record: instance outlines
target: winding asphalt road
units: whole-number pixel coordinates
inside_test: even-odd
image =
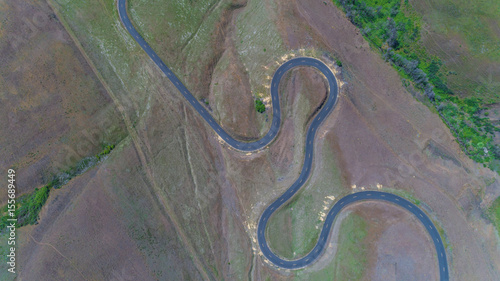
[[[300,175],[291,187],[275,201],[265,209],[259,221],[257,232],[259,244],[262,252],[271,262],[280,267],[290,269],[296,269],[306,267],[316,260],[323,253],[334,221],[337,215],[344,207],[355,202],[367,200],[380,200],[392,203],[404,208],[415,215],[427,230],[435,245],[439,266],[441,280],[449,280],[448,268],[445,250],[439,233],[427,215],[411,202],[394,194],[376,191],[368,191],[351,194],[340,199],[329,212],[326,218],[317,243],[311,252],[302,258],[295,260],[286,260],[279,257],[272,252],[267,243],[265,235],[265,231],[268,220],[275,211],[292,197],[306,182],[311,172],[313,156],[315,134],[320,125],[333,109],[337,100],[338,90],[337,83],[334,75],[328,67],[321,61],[313,58],[305,57],[294,58],[286,62],[276,70],[271,83],[271,92],[273,107],[273,117],[271,126],[267,134],[259,140],[252,142],[242,142],[233,138],[220,126],[206,109],[196,99],[175,75],[165,64],[136,30],[128,17],[126,0],[119,0],[117,2],[120,20],[130,34],[191,105],[222,139],[229,145],[240,151],[254,151],[264,148],[275,138],[279,131],[281,123],[281,113],[278,88],[281,79],[288,70],[298,66],[309,66],[317,69],[326,77],[329,87],[329,94],[326,101],[309,126],[307,131],[304,163]]]

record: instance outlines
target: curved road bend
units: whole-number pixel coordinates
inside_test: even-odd
[[[118,0],[117,4],[121,22],[130,34],[191,105],[222,139],[231,146],[242,151],[254,151],[262,148],[269,144],[276,136],[279,131],[281,123],[281,112],[278,91],[280,80],[287,71],[298,66],[308,66],[313,67],[320,71],[327,79],[330,91],[327,100],[320,111],[315,117],[308,128],[306,135],[305,157],[303,167],[299,176],[292,186],[274,202],[266,208],[259,221],[258,228],[258,241],[262,252],[271,262],[280,267],[290,269],[302,268],[308,266],[321,255],[326,245],[327,239],[336,216],[345,206],[361,200],[381,200],[401,206],[415,215],[427,230],[434,243],[436,249],[441,280],[449,280],[448,268],[445,250],[439,234],[432,222],[424,212],[407,200],[393,194],[375,191],[360,192],[348,195],[340,199],[328,213],[317,243],[311,252],[302,258],[295,260],[286,260],[279,257],[270,250],[265,237],[265,228],[272,213],[290,199],[302,186],[307,180],[311,171],[314,146],[314,138],[317,130],[322,122],[334,108],[337,99],[338,89],[335,77],[329,68],[322,62],[314,58],[302,57],[292,59],[286,62],[277,69],[271,82],[271,94],[273,106],[273,115],[271,127],[265,136],[259,140],[252,142],[242,142],[235,139],[228,134],[196,99],[183,84],[158,56],[137,31],[134,27],[128,15],[126,0]]]

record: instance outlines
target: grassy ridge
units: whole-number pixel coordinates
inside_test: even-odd
[[[39,214],[43,206],[46,202],[52,188],[60,188],[73,178],[81,174],[90,168],[94,166],[114,149],[115,145],[107,145],[100,153],[95,156],[85,158],[79,162],[76,166],[53,177],[50,183],[41,188],[36,188],[30,193],[20,196],[16,202],[15,215],[17,219],[16,227],[19,227],[36,224],[38,220]],[[8,214],[8,204],[1,208],[0,228],[0,232],[4,230],[9,223],[8,223],[7,219],[11,218]]]
[[[436,110],[453,133],[464,152],[475,161],[487,165],[494,170],[500,171],[500,146],[492,141],[495,133],[500,130],[494,126],[488,118],[481,117],[480,113],[484,110],[486,104],[495,103],[495,99],[477,97],[459,98],[447,85],[447,77],[454,74],[446,69],[439,57],[433,56],[428,53],[421,43],[420,36],[423,22],[421,18],[408,3],[408,1],[390,0],[333,0],[335,4],[342,8],[351,22],[359,27],[363,35],[375,48],[379,49],[384,58],[393,65],[403,78],[403,82],[407,87],[411,84],[424,92],[430,102],[428,104]]]

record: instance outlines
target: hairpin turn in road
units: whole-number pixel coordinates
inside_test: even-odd
[[[326,101],[309,126],[306,135],[305,157],[302,170],[298,178],[289,189],[265,209],[259,221],[257,231],[258,242],[263,255],[278,267],[293,269],[303,268],[314,262],[323,252],[327,243],[329,234],[338,213],[347,206],[355,202],[369,200],[380,200],[397,205],[413,213],[426,229],[434,243],[439,264],[440,280],[445,281],[449,280],[448,268],[445,249],[438,231],[427,215],[415,205],[402,197],[389,193],[377,191],[367,191],[354,193],[346,196],[337,201],[327,215],[317,243],[311,252],[298,260],[286,260],[279,257],[271,251],[267,243],[265,233],[267,222],[273,213],[295,195],[307,180],[311,172],[314,147],[314,140],[316,132],[322,122],[334,108],[337,100],[338,91],[337,82],[330,68],[318,59],[307,57],[294,58],[286,62],[277,69],[271,82],[271,91],[273,114],[271,127],[264,137],[254,142],[242,142],[235,139],[228,134],[196,99],[183,84],[173,72],[169,69],[137,31],[128,17],[126,0],[117,0],[120,21],[129,33],[191,105],[217,134],[229,145],[240,151],[254,151],[264,148],[275,138],[279,131],[281,123],[281,114],[278,87],[282,77],[288,70],[300,66],[309,66],[317,69],[326,77],[329,87],[329,94]]]

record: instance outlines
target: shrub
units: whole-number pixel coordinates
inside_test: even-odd
[[[115,147],[114,143],[103,147],[103,151],[96,156],[88,157],[83,159],[73,167],[67,170],[62,172],[58,175],[53,176],[52,180],[45,186],[40,189],[36,188],[30,193],[20,196],[17,201],[15,214],[17,218],[17,226],[19,227],[37,223],[39,214],[43,206],[47,201],[51,188],[59,188],[76,176],[81,174],[91,167],[98,163],[99,159],[103,156],[108,155]],[[0,219],[0,231],[3,231],[7,225],[9,216],[7,212],[7,204],[0,211],[1,218]]]
[[[261,113],[265,112],[265,106],[263,102],[259,99],[256,99],[255,102],[255,107],[257,111],[257,112]]]
[[[50,190],[50,186],[45,186],[39,189],[37,188],[30,194],[20,197],[19,201],[21,206],[18,210],[17,218],[18,220],[18,225],[22,226],[30,224],[35,224],[37,221],[39,213],[42,207],[45,203],[48,197]]]

